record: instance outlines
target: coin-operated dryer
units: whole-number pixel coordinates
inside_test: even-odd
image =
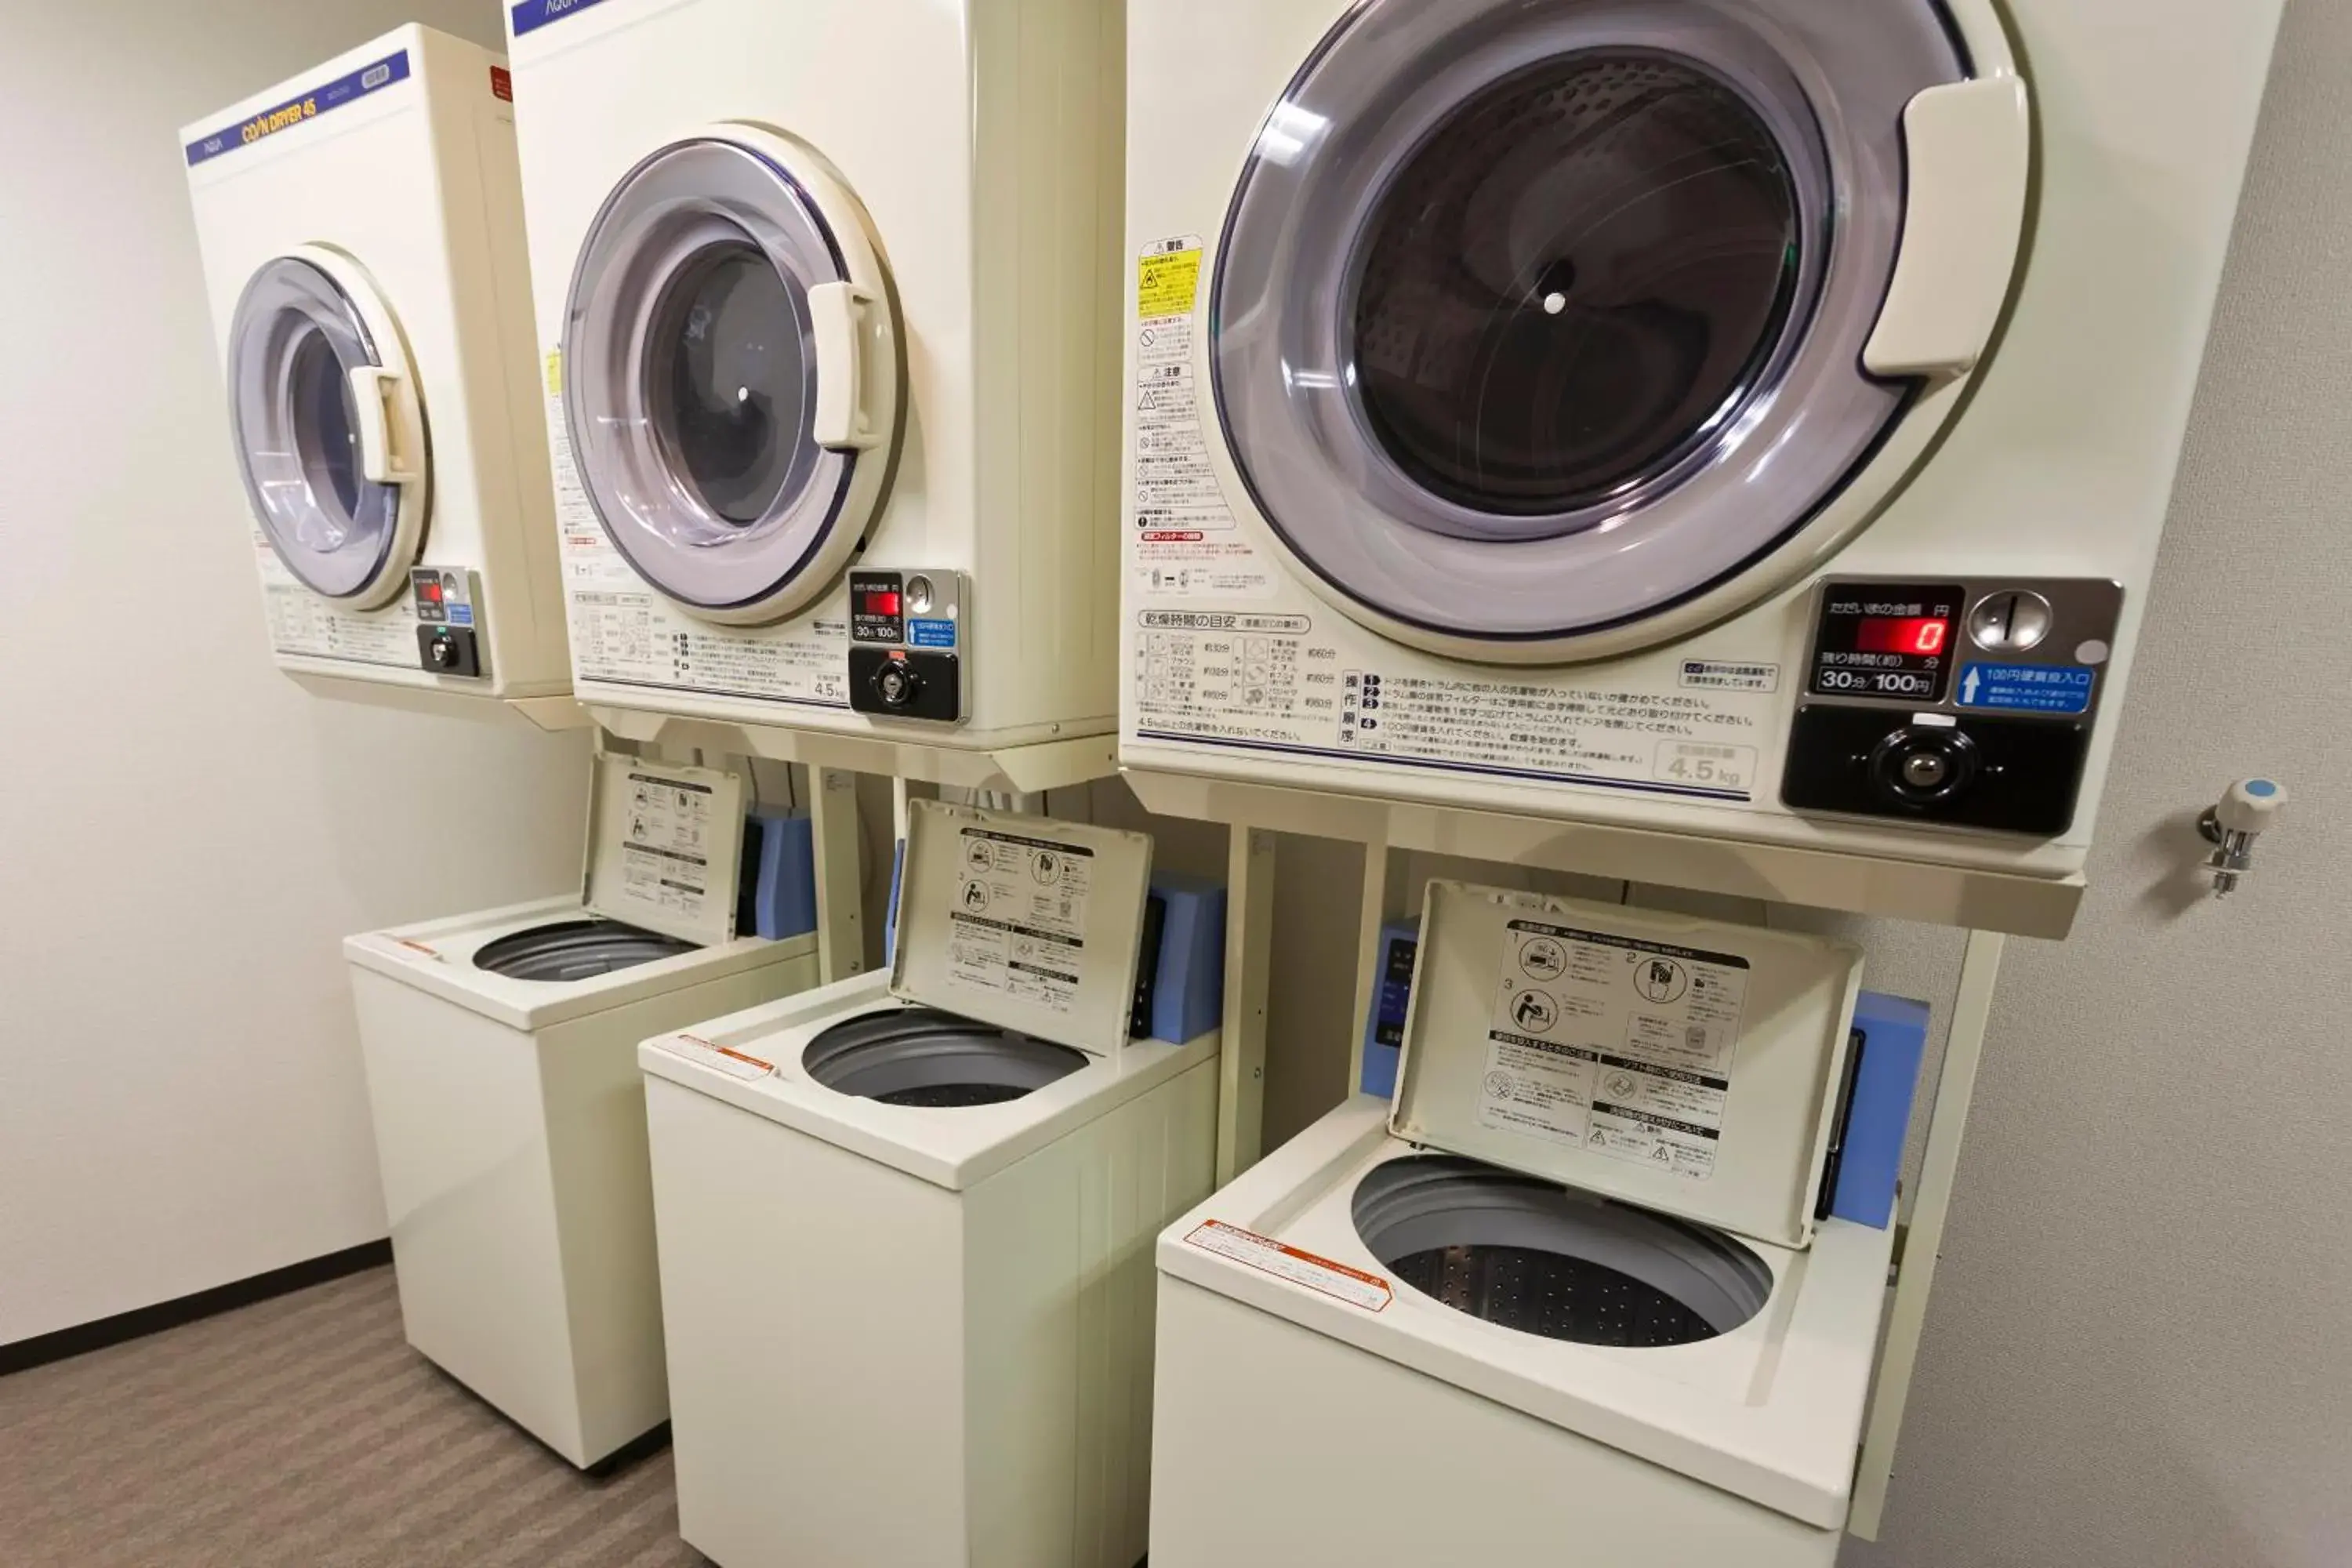
[[[279,667],[329,694],[478,714],[518,712],[551,728],[573,725],[543,426],[539,408],[509,78],[501,56],[415,25],[374,40],[191,125],[182,136],[208,292],[226,377],[228,422],[263,588],[269,643]]]
[[[1170,1568],[1253,1563],[1589,1562],[1830,1568],[1848,1522],[1895,1238],[1890,1207],[1927,1022],[1923,1005],[1858,995],[1861,953],[1823,938],[1436,881],[1428,890],[1401,1068],[1391,1099],[1353,1098],[1176,1222],[1160,1236],[1150,1562]]]
[[[1666,4],[1654,0],[1136,0],[1130,9],[1128,462],[1121,759],[1129,767],[2061,877],[2083,864],[2280,8],[2273,0],[2221,9],[2189,0],[1886,0]]]
[[[522,0],[509,14],[574,670],[582,700],[594,708],[984,752],[1110,731],[1115,721],[1118,250],[1121,169],[1122,6],[1082,0],[940,5],[929,0]]]

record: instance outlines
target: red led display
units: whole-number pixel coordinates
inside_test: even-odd
[[[865,595],[865,613],[873,616],[896,616],[900,613],[901,596],[899,591],[872,591]]]
[[[1857,626],[1854,645],[1857,651],[1916,656],[1934,656],[1943,652],[1949,632],[1949,622],[1935,617],[1863,617]]]

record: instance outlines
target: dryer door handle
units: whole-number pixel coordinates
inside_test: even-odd
[[[816,371],[815,405],[813,416],[813,437],[821,447],[853,450],[869,448],[880,443],[882,433],[868,404],[872,378],[866,370],[875,296],[871,290],[848,282],[829,282],[808,289]]]
[[[2011,281],[2020,250],[2031,160],[2030,103],[2022,79],[2004,75],[1929,89],[1911,99],[1904,112],[1907,195],[1899,252],[1884,307],[1863,356],[1865,368],[1880,376],[1956,375],[1972,370],[1991,339]]]
[[[373,364],[353,367],[347,375],[356,417],[361,473],[372,483],[397,485],[412,482],[417,478],[415,433],[405,427],[406,420],[395,418],[394,409],[404,409],[399,374]]]

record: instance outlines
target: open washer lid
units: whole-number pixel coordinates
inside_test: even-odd
[[[705,947],[725,942],[734,936],[743,823],[741,779],[733,773],[662,763],[618,752],[599,752],[592,776],[582,902],[589,912]]]
[[[1842,942],[1612,905],[1433,880],[1429,885],[1391,1125],[1398,1138],[1781,1245],[1805,1247],[1861,975],[1861,951]]]
[[[910,805],[890,990],[894,996],[1101,1057],[1116,1051],[1127,1041],[1150,874],[1151,839],[1137,833],[917,800]]]

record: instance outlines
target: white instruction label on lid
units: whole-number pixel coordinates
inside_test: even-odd
[[[1212,1218],[1186,1235],[1186,1243],[1373,1312],[1384,1310],[1393,1298],[1389,1281],[1376,1276],[1291,1247],[1265,1236]]]
[[[712,826],[712,791],[705,784],[631,771],[627,780],[629,792],[626,834],[623,843],[623,898],[632,903],[674,911],[691,920],[698,919],[710,892],[709,837]]]
[[[1478,1111],[1480,1125],[1572,1145],[1697,1182],[1714,1174],[1750,966],[1747,959],[1521,919],[1508,922],[1499,963]]]
[[[1078,990],[1095,851],[1081,845],[968,826],[961,829],[957,844],[959,874],[950,897],[950,975],[957,984],[974,989],[1008,994],[1067,1013]]]

